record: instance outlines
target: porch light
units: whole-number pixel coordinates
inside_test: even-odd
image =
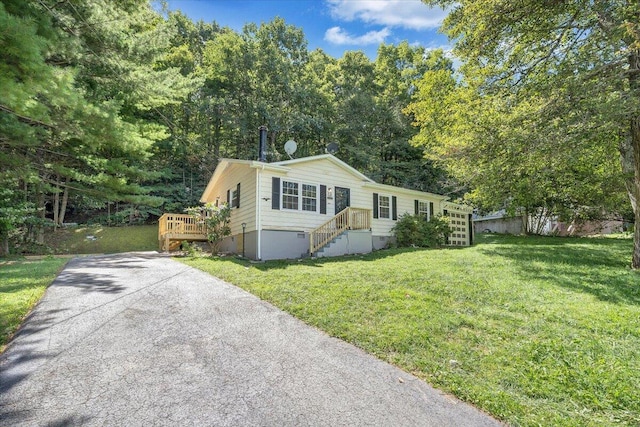
[[[331,187],[330,186],[327,190],[327,199],[333,199],[333,188]]]

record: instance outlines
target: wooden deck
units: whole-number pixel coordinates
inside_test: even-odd
[[[158,238],[160,251],[168,251],[176,249],[182,241],[207,241],[206,228],[204,221],[197,219],[190,215],[186,214],[181,214],[165,213],[160,217],[159,222]]]
[[[206,226],[204,221],[187,214],[164,213],[160,218],[159,223],[158,238],[160,251],[168,251],[176,249],[182,241],[207,241]],[[348,207],[344,210],[320,226],[310,232],[309,247],[309,253],[312,255],[346,230],[371,230],[371,210]]]

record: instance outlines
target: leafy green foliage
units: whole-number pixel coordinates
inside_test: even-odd
[[[630,238],[568,238],[480,235],[475,246],[457,249],[428,250],[398,249],[379,251],[366,256],[296,261],[279,261],[251,264],[234,259],[186,259],[185,262],[241,287],[334,336],[347,341],[424,379],[437,387],[479,407],[511,425],[530,426],[548,425],[561,426],[637,425],[640,421],[640,401],[635,397],[640,374],[637,350],[640,345],[640,277],[628,267],[627,255],[632,245]]]
[[[14,229],[27,231],[19,240],[35,239],[42,243],[43,229],[31,234],[28,224],[45,224],[48,216],[56,227],[63,225],[69,205],[81,197],[101,201],[102,206],[111,202],[127,203],[131,212],[147,212],[162,203],[162,199],[150,195],[145,185],[161,177],[148,164],[152,143],[167,136],[157,116],[150,115],[164,105],[175,104],[193,87],[193,79],[182,76],[176,68],[155,66],[168,46],[167,29],[162,19],[145,0],[137,0],[112,4],[95,0],[85,2],[19,1],[9,0],[0,5],[0,20],[5,28],[19,27],[21,31],[9,31],[0,39],[2,92],[0,100],[0,123],[2,127],[0,165],[3,172],[0,183],[14,193],[12,197],[36,208],[38,221],[28,217],[13,225]],[[76,211],[84,205],[75,205]]]
[[[194,217],[197,221],[205,224],[206,228],[207,238],[211,246],[213,254],[217,251],[219,245],[225,238],[231,234],[230,221],[231,213],[231,209],[229,205],[225,203],[217,207],[214,203],[207,203],[203,206],[187,208],[185,211]]]
[[[450,233],[449,221],[447,217],[441,216],[436,216],[428,220],[422,215],[402,214],[392,229],[396,237],[396,242],[399,247],[438,247],[445,244]]]
[[[12,199],[22,200],[35,208],[23,224],[15,224],[14,230],[25,230],[21,239],[42,242],[46,222],[59,229],[71,215],[71,221],[117,223],[151,221],[166,211],[178,212],[196,203],[220,158],[256,159],[257,127],[268,125],[268,161],[287,159],[282,147],[289,138],[298,142],[297,157],[323,154],[329,142],[339,142],[338,156],[382,183],[442,193],[460,194],[460,187],[450,183],[446,170],[423,158],[423,150],[407,142],[417,132],[403,113],[418,80],[428,70],[452,67],[441,52],[430,52],[403,42],[397,45],[382,45],[374,62],[360,52],[348,52],[337,60],[318,50],[309,53],[303,31],[279,18],[260,24],[249,23],[239,32],[210,23],[194,22],[180,12],[155,12],[147,0],[64,2],[52,0],[6,0],[0,6],[0,24],[7,29],[0,38],[0,167],[7,175],[0,178],[0,186],[11,189]]]
[[[634,208],[639,190],[633,178],[640,176],[640,163],[634,164],[634,154],[640,147],[637,117],[640,113],[640,86],[637,82],[639,34],[632,23],[640,10],[636,3],[566,2],[547,4],[532,0],[515,3],[501,0],[462,1],[426,0],[427,4],[452,8],[442,28],[455,42],[455,54],[464,62],[459,76],[444,72],[425,73],[408,112],[412,113],[421,132],[412,140],[417,146],[424,147],[431,158],[445,165],[451,174],[470,187],[468,198],[485,210],[501,209],[550,212],[569,221],[587,216],[596,217],[614,213],[626,215],[629,197]],[[640,266],[640,245],[637,249],[634,264]]]

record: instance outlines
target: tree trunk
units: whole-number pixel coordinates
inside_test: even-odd
[[[57,177],[56,180],[56,184],[54,193],[53,208],[53,213],[54,231],[58,229],[57,228],[59,224],[59,214],[60,196],[59,177]]]
[[[68,197],[69,193],[67,185],[66,187],[65,185],[63,195],[60,207],[60,211],[58,217],[59,221],[59,225],[62,226],[64,222],[65,218],[66,210],[68,202]]]
[[[628,160],[633,159],[633,184],[629,190],[629,180],[627,180],[627,186],[632,205],[634,212],[634,247],[632,259],[632,269],[640,269],[640,209],[638,209],[637,203],[640,198],[640,115],[637,111],[631,118],[629,131],[630,135],[626,143],[626,152],[622,153],[623,160]],[[634,49],[629,56],[629,82],[631,95],[636,97],[640,89],[640,83],[639,79],[640,67],[640,51]]]
[[[634,212],[634,247],[632,261],[632,269],[640,269],[640,209],[638,209],[637,202],[640,198],[640,116],[637,116],[631,119],[630,132],[631,145],[633,152],[633,162],[634,168],[633,187],[629,193]]]
[[[37,206],[39,211],[39,215],[40,221],[36,229],[36,242],[40,244],[44,244],[45,223],[46,217],[46,207],[45,203],[46,201],[44,192],[41,184],[39,184],[37,188]]]
[[[9,255],[9,244],[8,237],[4,236],[0,238],[0,256],[5,256]]]

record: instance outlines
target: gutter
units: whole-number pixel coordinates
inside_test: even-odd
[[[420,197],[424,197],[438,201],[443,202],[449,200],[449,197],[432,193],[398,187],[385,184],[366,182],[362,184],[362,188],[367,188],[380,190],[394,193],[398,193]]]

